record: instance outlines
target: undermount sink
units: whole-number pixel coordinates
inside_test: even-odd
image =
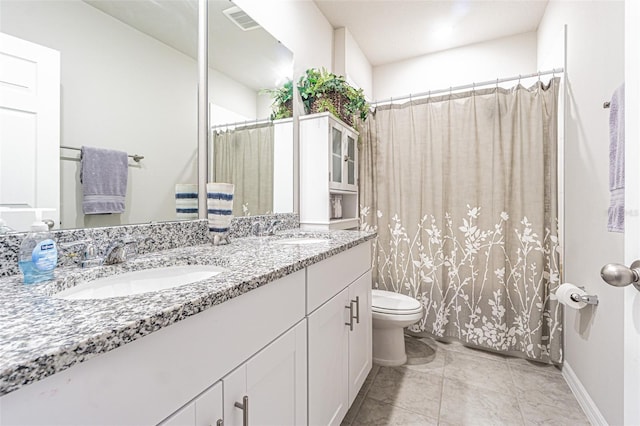
[[[179,266],[161,267],[135,271],[114,275],[85,282],[57,293],[52,297],[67,300],[102,299],[114,297],[128,296],[168,289],[207,279],[226,271],[226,269],[218,266],[200,265],[183,265]]]
[[[292,238],[282,239],[274,241],[274,244],[285,245],[300,245],[317,244],[328,243],[329,240],[321,238],[303,237],[296,238]]]

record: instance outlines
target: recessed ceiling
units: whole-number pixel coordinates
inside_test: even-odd
[[[492,1],[480,0],[313,0],[334,28],[346,27],[352,35],[370,62],[374,66],[395,62],[452,48],[536,30],[543,16],[548,0],[496,0]]]

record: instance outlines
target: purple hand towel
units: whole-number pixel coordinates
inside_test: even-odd
[[[625,157],[624,153],[625,147],[624,104],[624,82],[613,94],[610,103],[609,131],[610,135],[609,156],[609,174],[610,204],[608,212],[608,230],[611,232],[624,232],[624,221],[625,199],[624,195],[625,181]]]
[[[83,214],[100,214],[123,213],[125,209],[125,201],[128,173],[128,156],[126,152],[82,146],[81,151],[81,160],[80,181],[82,185],[83,195]]]

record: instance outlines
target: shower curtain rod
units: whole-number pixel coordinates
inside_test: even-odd
[[[393,97],[379,101],[372,102],[371,106],[375,107],[381,104],[393,103],[394,101],[409,100],[426,97],[430,97],[432,95],[468,89],[473,89],[484,86],[493,85],[497,85],[501,83],[535,77],[539,77],[543,75],[554,74],[559,74],[564,72],[564,68],[553,68],[555,69],[533,73],[520,75],[506,78],[498,78],[495,80],[490,80],[482,82],[469,84],[424,92],[416,94],[411,94],[398,97]]]
[[[245,126],[262,124],[267,123],[272,123],[274,122],[270,118],[266,118],[264,119],[248,120],[222,124],[212,125],[210,129],[214,129],[226,127],[239,126],[243,125]]]

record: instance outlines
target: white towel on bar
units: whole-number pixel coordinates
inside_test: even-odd
[[[610,135],[609,156],[609,174],[610,204],[608,212],[608,230],[611,232],[624,232],[624,219],[625,199],[624,195],[625,187],[625,157],[624,153],[625,149],[624,102],[624,83],[613,92],[610,104],[609,131]]]

